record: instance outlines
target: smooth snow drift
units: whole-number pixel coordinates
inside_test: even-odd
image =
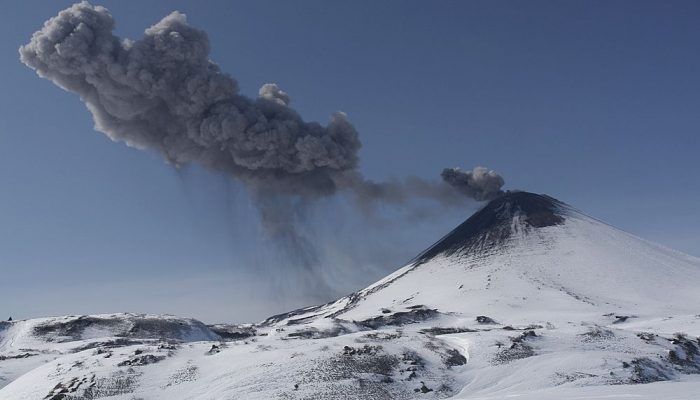
[[[700,260],[635,237],[596,220],[551,197],[523,192],[509,192],[494,200],[401,269],[369,287],[331,303],[273,316],[258,324],[205,326],[195,321],[168,317],[121,315],[43,319],[0,324],[0,387],[0,399],[400,399],[427,398],[500,399],[512,396],[523,399],[642,398],[694,399],[700,388],[700,382],[694,374],[700,373]]]

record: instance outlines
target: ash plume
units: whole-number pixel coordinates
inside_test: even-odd
[[[237,82],[209,59],[209,41],[206,33],[187,24],[185,14],[173,12],[145,31],[144,37],[136,41],[122,40],[113,35],[114,20],[106,8],[82,2],[62,11],[33,36],[30,43],[20,48],[21,60],[40,75],[68,91],[78,94],[92,113],[96,128],[112,139],[140,149],[153,149],[162,153],[168,161],[176,165],[195,163],[230,174],[253,184],[257,181],[278,181],[279,190],[299,187],[310,193],[333,192],[332,174],[356,168],[359,143],[356,131],[342,112],[334,114],[327,125],[305,121],[289,106],[289,96],[273,84],[263,85],[256,100],[240,95]]]
[[[487,200],[491,200],[504,193],[501,189],[504,184],[504,179],[497,173],[484,167],[476,167],[470,171],[464,171],[459,168],[446,168],[442,171],[441,176],[444,182],[466,195],[480,201]]]
[[[444,204],[457,204],[466,197],[486,201],[499,193],[504,180],[494,172],[480,167],[471,171],[443,170],[443,181],[429,181],[417,178],[386,182],[375,182],[365,179],[358,171],[358,152],[361,146],[357,132],[344,112],[334,113],[327,124],[305,121],[291,106],[291,97],[274,83],[266,83],[260,89],[257,98],[249,98],[239,93],[238,83],[209,59],[210,45],[206,32],[188,25],[185,14],[174,12],[146,30],[143,37],[134,41],[114,36],[115,21],[106,8],[83,2],[69,7],[47,21],[19,51],[22,62],[61,88],[78,95],[92,114],[96,129],[113,140],[139,149],[157,151],[170,163],[177,166],[196,164],[227,174],[244,183],[260,212],[262,222],[270,236],[281,238],[300,248],[299,253],[307,258],[311,247],[295,230],[298,211],[316,199],[343,191],[349,191],[364,208],[379,202],[402,204],[414,198],[432,199]]]

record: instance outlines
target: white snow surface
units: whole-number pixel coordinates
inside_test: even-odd
[[[515,213],[508,240],[496,248],[442,256],[410,264],[365,289],[332,303],[274,317],[256,325],[208,327],[192,319],[126,314],[38,319],[0,324],[0,400],[41,399],[401,399],[426,398],[482,399],[700,399],[700,304],[700,260],[640,239],[567,207],[562,207],[563,224],[534,228]]]

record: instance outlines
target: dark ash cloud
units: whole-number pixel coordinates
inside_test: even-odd
[[[447,168],[442,171],[441,176],[444,182],[445,182],[467,196],[480,201],[487,200],[491,200],[504,193],[501,189],[504,184],[504,180],[499,174],[494,171],[484,167],[476,167],[470,171],[465,171],[458,168]]]
[[[430,199],[446,205],[458,204],[467,197],[485,201],[499,194],[504,180],[495,172],[479,167],[470,172],[447,168],[442,174],[443,181],[430,181],[414,177],[388,182],[372,182],[358,172],[358,152],[361,146],[358,133],[343,112],[334,113],[327,124],[306,121],[292,108],[290,96],[274,83],[263,84],[256,99],[240,95],[238,83],[209,59],[210,45],[206,32],[188,25],[185,14],[174,12],[146,30],[143,37],[134,41],[114,36],[115,21],[106,8],[83,2],[69,7],[47,21],[19,51],[22,62],[61,88],[79,95],[93,117],[96,129],[113,140],[139,149],[157,151],[170,163],[177,166],[194,163],[229,175],[245,183],[249,190],[268,234],[296,248],[301,257],[313,262],[313,246],[298,233],[294,226],[300,211],[319,197],[332,195],[340,191],[349,191],[361,206],[371,208],[375,203],[405,204],[412,199]]]
[[[240,95],[237,82],[209,59],[210,44],[206,33],[187,24],[185,15],[174,12],[146,30],[143,38],[135,41],[123,40],[113,35],[115,23],[108,9],[83,2],[72,6],[48,21],[20,51],[21,60],[43,77],[63,88],[79,95],[93,115],[96,128],[112,139],[140,149],[152,149],[160,152],[173,164],[197,163],[213,169],[229,173],[245,181],[276,180],[282,188],[292,186],[311,193],[322,193],[333,190],[332,175],[356,168],[360,143],[356,131],[343,112],[334,114],[327,125],[305,121],[288,105],[291,98],[274,84],[263,85],[256,100]]]

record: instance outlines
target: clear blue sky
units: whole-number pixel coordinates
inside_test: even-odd
[[[292,105],[307,119],[325,121],[337,109],[348,113],[363,141],[360,170],[373,179],[408,176],[435,177],[443,167],[485,165],[505,175],[507,188],[550,194],[631,233],[700,257],[700,1],[470,1],[458,2],[214,1],[104,2],[117,21],[117,35],[138,39],[146,28],[174,10],[185,12],[190,23],[209,32],[213,60],[238,80],[244,94],[254,96],[262,83],[276,82],[292,96]],[[279,294],[263,272],[267,262],[254,211],[238,185],[225,177],[196,168],[177,173],[158,156],[125,147],[94,131],[91,117],[77,97],[40,78],[19,62],[17,50],[44,21],[72,3],[65,1],[4,1],[0,1],[0,256],[0,313],[23,317],[56,314],[130,311],[186,314],[209,321],[257,319],[304,304],[308,296]],[[334,239],[326,241],[327,252],[348,265],[348,274],[333,277],[348,291],[374,281],[401,264],[474,211],[449,212],[428,222],[362,227],[342,206],[329,202],[321,212],[315,229]]]

